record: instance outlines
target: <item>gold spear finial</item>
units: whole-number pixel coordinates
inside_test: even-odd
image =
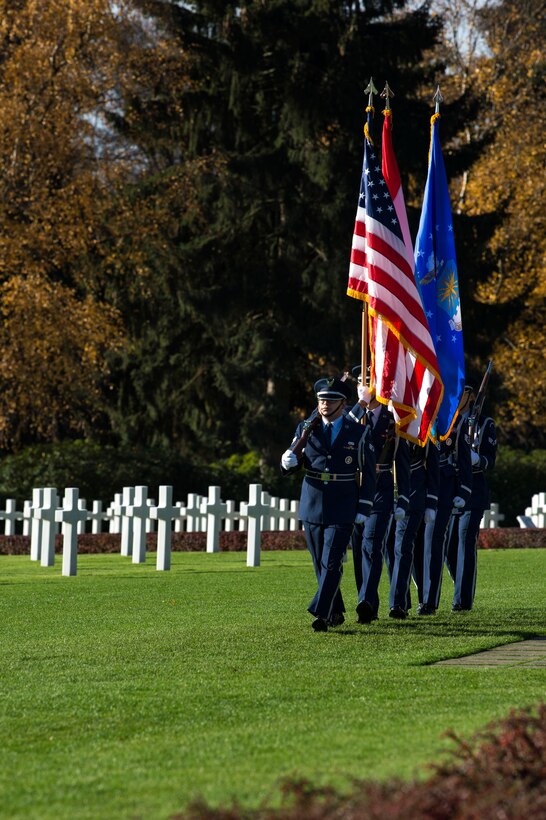
[[[385,98],[385,109],[390,111],[390,104],[389,100],[395,96],[387,81],[386,80],[385,85],[383,90],[380,95],[380,96]]]
[[[440,105],[444,100],[440,90],[440,86],[438,85],[435,93],[433,97],[433,101],[435,102],[435,113],[439,115],[439,109]]]
[[[373,108],[373,95],[379,93],[373,82],[373,77],[370,77],[370,81],[364,91],[364,93],[369,95],[368,98],[368,106]]]

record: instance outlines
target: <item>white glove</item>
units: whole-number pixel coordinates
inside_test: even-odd
[[[368,387],[358,383],[357,390],[359,400],[365,402],[367,405],[371,401],[373,394],[372,390]]]
[[[431,508],[427,508],[424,512],[424,520],[425,524],[433,524],[436,518],[436,510],[435,510]]]
[[[357,513],[355,520],[355,524],[364,524],[366,520],[366,516],[362,513]]]
[[[473,467],[478,465],[480,462],[480,455],[472,449],[471,454],[471,462]]]
[[[406,514],[405,510],[401,507],[397,506],[394,512],[394,520],[398,522],[404,519]]]
[[[281,465],[285,470],[289,470],[295,468],[298,464],[298,460],[296,455],[292,451],[288,449],[283,454],[281,458]]]
[[[461,509],[464,507],[466,502],[463,498],[459,496],[455,496],[453,499],[453,507],[456,509]]]

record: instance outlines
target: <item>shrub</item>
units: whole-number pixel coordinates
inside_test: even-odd
[[[79,554],[119,553],[121,548],[121,534],[103,533],[97,534],[83,533],[78,535],[78,550]],[[294,550],[307,548],[303,531],[271,532],[262,532],[261,545],[262,550]],[[171,551],[206,551],[206,532],[172,532]],[[0,535],[0,554],[9,555],[30,555],[30,537],[21,535],[5,536]],[[220,532],[219,545],[221,551],[245,551],[247,546],[247,533],[244,531]],[[155,552],[157,548],[157,533],[147,533],[146,546],[148,551]],[[63,540],[61,535],[57,535],[55,541],[55,553],[62,553]]]
[[[546,529],[501,528],[480,530],[478,547],[486,549],[546,548]],[[264,531],[261,535],[261,549],[266,550],[306,550],[305,534],[301,529],[296,531]],[[90,534],[86,533],[78,535],[78,552],[82,554],[103,553],[114,553],[120,551],[120,535],[111,533]],[[206,547],[206,532],[173,532],[171,545],[172,551],[204,551]],[[0,554],[18,555],[30,553],[30,537],[21,535],[6,536],[0,535]],[[220,532],[219,543],[220,551],[245,551],[247,547],[247,533],[244,531]],[[147,550],[154,552],[157,548],[157,533],[147,533]],[[56,553],[62,552],[62,535],[57,535],[56,540]]]
[[[279,808],[242,809],[237,806],[213,809],[200,802],[191,806],[187,812],[175,815],[170,820],[319,820],[406,820],[414,818],[421,820],[513,820],[546,818],[546,704],[542,703],[535,709],[529,708],[513,712],[504,720],[490,725],[467,741],[452,732],[447,734],[456,744],[445,762],[431,767],[433,774],[427,780],[404,783],[398,780],[381,783],[358,780],[349,796],[340,795],[332,788],[314,788],[306,780],[286,782],[283,788],[283,805]]]
[[[482,529],[479,534],[478,541],[478,547],[485,549],[539,548],[546,548],[546,528],[500,528]]]

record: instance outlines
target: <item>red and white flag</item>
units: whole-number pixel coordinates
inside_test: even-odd
[[[363,170],[353,238],[347,294],[368,303],[371,362],[371,386],[380,402],[391,405],[398,435],[423,445],[429,437],[443,397],[443,388],[436,355],[414,275],[414,259],[398,168],[392,147],[389,115],[383,127],[383,161],[381,165],[370,138],[365,138]],[[371,133],[369,119],[367,133]]]

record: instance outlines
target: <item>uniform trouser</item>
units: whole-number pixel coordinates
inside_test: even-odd
[[[355,524],[353,530],[350,541],[353,560],[355,581],[358,594],[362,585],[362,545],[364,533],[364,524]]]
[[[453,514],[453,512],[448,527],[448,533],[446,539],[445,564],[453,581],[455,582],[456,576],[458,550],[459,532],[459,523],[461,514]]]
[[[412,574],[417,591],[419,604],[423,604],[423,585],[424,581],[423,577],[424,559],[424,537],[425,525],[423,519],[416,532],[413,551],[413,561]]]
[[[316,617],[328,620],[332,614],[343,613],[345,609],[341,593],[339,589],[343,572],[343,560],[350,540],[353,524],[324,525],[304,522],[304,528],[307,545],[312,558],[318,584],[318,589],[307,610]]]
[[[480,509],[471,509],[452,517],[450,536],[446,560],[447,566],[455,585],[453,603],[467,609],[472,608],[475,592],[477,568],[477,542],[481,520],[484,512]]]
[[[435,609],[438,607],[440,596],[446,543],[452,507],[440,507],[437,511],[435,522],[425,525],[424,540],[423,571],[423,603]]]
[[[383,552],[386,566],[390,583],[392,580],[392,576],[394,571],[395,563],[395,523],[392,517],[386,533],[383,546]]]
[[[385,543],[387,538],[392,517],[392,511],[386,511],[373,512],[365,521],[362,545],[362,583],[358,597],[358,603],[366,601],[371,607],[376,616],[379,608],[379,600],[378,589],[381,576]]]
[[[407,611],[411,605],[409,589],[413,563],[414,541],[425,511],[411,511],[400,521],[396,522],[394,546],[394,562],[391,576],[389,604],[390,608],[401,608]]]

